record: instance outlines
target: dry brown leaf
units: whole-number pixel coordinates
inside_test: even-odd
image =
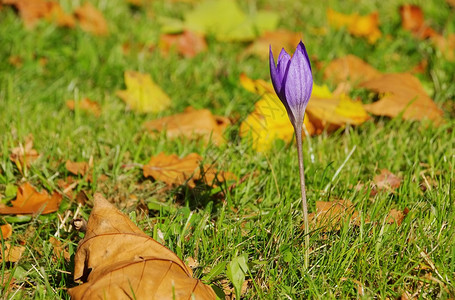
[[[79,22],[79,26],[85,31],[99,36],[105,36],[109,34],[108,26],[106,21],[102,13],[89,2],[85,2],[83,5],[75,10],[74,13]]]
[[[9,224],[5,224],[0,226],[2,236],[0,236],[4,239],[8,239],[12,234],[12,226]]]
[[[75,22],[74,18],[70,15],[65,13],[58,2],[53,1],[37,0],[29,1],[31,0],[3,0],[3,4],[10,5],[14,6],[19,13],[21,18],[24,22],[25,26],[29,28],[33,28],[37,22],[41,19],[46,19],[51,22],[55,22],[58,26],[69,27],[71,28],[75,26]]]
[[[212,140],[217,145],[223,144],[225,140],[223,136],[223,132],[230,123],[229,119],[221,116],[214,115],[207,109],[196,110],[189,106],[183,113],[178,114],[151,121],[144,123],[144,127],[150,132],[166,130],[166,136],[171,139],[176,137],[197,138],[201,137],[206,141]]]
[[[202,157],[195,153],[191,153],[185,157],[181,158],[174,154],[168,155],[161,153],[152,157],[149,163],[143,166],[143,173],[145,177],[152,177],[156,180],[162,181],[169,185],[183,185],[188,179],[191,183],[193,177],[196,173],[202,159]]]
[[[18,55],[11,55],[8,59],[8,63],[17,68],[20,68],[23,64],[23,59]]]
[[[11,150],[10,158],[17,166],[20,171],[22,171],[23,167],[25,166],[29,167],[31,163],[38,159],[39,155],[40,156],[37,150],[33,149],[33,137],[34,136],[30,135],[26,137],[25,141],[25,145],[20,144],[19,146],[12,149]]]
[[[159,47],[166,56],[172,48],[175,48],[179,54],[181,54],[183,57],[190,58],[195,56],[199,53],[207,51],[207,44],[205,40],[204,36],[201,35],[188,30],[186,30],[179,34],[165,34],[161,35],[159,43]]]
[[[400,7],[400,12],[402,24],[403,29],[407,30],[413,33],[416,37],[421,39],[425,39],[429,38],[433,43],[443,54],[447,60],[451,61],[455,60],[455,34],[450,34],[445,37],[430,27],[425,23],[424,15],[422,10],[419,6],[410,4],[406,4],[401,6]]]
[[[206,185],[214,187],[217,186],[217,183],[221,183],[227,181],[233,180],[237,180],[237,178],[233,173],[224,171],[219,171],[212,165],[204,165],[202,168],[194,177],[197,180],[203,180]]]
[[[5,252],[1,251],[3,250],[2,248],[4,247],[0,247],[0,262],[15,262],[19,261],[21,257],[25,250],[25,247],[21,246],[12,246],[8,243],[4,243]]]
[[[89,98],[83,98],[81,101],[69,100],[66,101],[66,105],[69,109],[75,111],[76,107],[81,110],[88,112],[98,117],[101,115],[101,107],[98,102],[90,100]]]
[[[46,190],[39,192],[28,182],[20,186],[19,186],[16,199],[12,201],[12,207],[6,206],[0,206],[0,214],[34,214],[38,213],[42,214],[46,214],[54,212],[58,210],[62,197],[63,196],[54,191],[51,197]]]
[[[54,237],[52,235],[49,239],[50,244],[52,244],[53,248],[53,252],[57,259],[64,258],[68,263],[70,260],[70,255],[68,251],[65,246],[65,245],[61,244],[63,243]]]
[[[75,175],[85,176],[89,170],[89,164],[86,162],[74,162],[67,160],[65,164],[66,169],[70,172]]]
[[[402,211],[395,209],[391,209],[391,210],[388,214],[385,221],[388,224],[392,224],[396,223],[399,227],[409,211],[406,207],[403,211]]]
[[[373,190],[380,191],[391,191],[399,188],[401,184],[402,179],[389,171],[386,169],[382,169],[380,174],[375,176],[373,180],[374,183]]]
[[[133,299],[193,299],[215,299],[216,295],[211,287],[193,278],[191,269],[187,267],[177,255],[145,234],[123,214],[99,194],[94,195],[94,206],[88,222],[86,236],[80,241],[75,257],[74,279],[77,281],[82,280],[84,284],[67,290],[73,299],[111,299],[127,297]]]
[[[419,120],[428,119],[433,121],[437,125],[443,122],[443,111],[439,109],[430,97],[426,93],[418,79],[409,73],[398,73],[396,74],[385,74],[380,77],[364,82],[359,86],[372,90],[381,94],[386,94],[380,100],[371,104],[364,105],[365,109],[372,114],[393,117],[395,117],[402,113],[403,119],[414,120]]]
[[[309,221],[313,224],[313,228],[320,228],[323,232],[336,231],[340,229],[343,222],[348,220],[356,224],[360,224],[360,218],[359,214],[349,200],[338,200],[334,201],[316,201],[316,213],[309,213]]]
[[[348,82],[354,86],[365,81],[374,79],[380,77],[382,74],[376,69],[361,59],[356,56],[352,55],[347,55],[347,56],[340,58],[334,60],[329,63],[324,72],[324,78],[332,81],[338,84]]]
[[[262,36],[257,39],[249,46],[245,50],[242,55],[243,56],[254,54],[258,56],[263,59],[268,59],[269,55],[269,47],[271,44],[273,53],[279,53],[283,47],[288,53],[293,53],[297,44],[301,41],[302,37],[302,33],[296,32],[292,32],[284,29],[280,29],[276,31],[269,31],[265,32]]]

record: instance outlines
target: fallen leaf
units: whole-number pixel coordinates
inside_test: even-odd
[[[18,262],[20,259],[25,250],[25,247],[21,246],[12,246],[8,243],[4,243],[4,249],[5,251],[3,253],[3,247],[0,247],[0,262]]]
[[[184,17],[184,21],[168,18],[162,18],[163,27],[162,31],[166,33],[171,33],[180,32],[186,29],[195,32],[205,35],[214,35],[217,40],[224,41],[251,41],[264,32],[274,30],[278,24],[279,18],[278,14],[275,12],[258,10],[251,14],[244,13],[235,0],[206,0],[198,3],[194,9],[186,13]]]
[[[8,239],[12,234],[12,226],[9,224],[5,224],[0,226],[2,236],[0,237],[3,239]]]
[[[195,174],[194,178],[197,180],[201,180],[207,185],[212,187],[216,187],[218,183],[221,183],[226,181],[237,180],[237,178],[233,173],[224,171],[220,171],[215,168],[214,165],[204,165],[199,172]]]
[[[386,224],[392,224],[396,223],[399,227],[402,223],[402,222],[408,213],[410,211],[406,208],[402,211],[395,209],[391,209],[391,210],[388,214],[385,221]]]
[[[72,299],[111,299],[127,297],[133,299],[193,299],[215,299],[216,295],[211,287],[192,277],[192,272],[177,255],[145,234],[123,214],[99,194],[94,194],[94,206],[89,219],[85,237],[79,243],[75,258],[74,280],[78,281],[82,280],[84,284],[67,290]]]
[[[380,100],[371,104],[364,105],[365,109],[372,114],[384,116],[395,117],[401,114],[403,119],[412,120],[419,120],[428,119],[433,121],[437,125],[443,123],[443,111],[439,109],[430,97],[426,93],[418,79],[412,75],[407,73],[399,73],[395,74],[385,74],[380,77],[361,83],[360,86],[385,95]]]
[[[373,180],[372,194],[374,195],[377,191],[392,191],[397,189],[400,187],[402,179],[388,170],[386,169],[382,169],[380,174],[375,176]]]
[[[230,123],[229,119],[221,116],[214,115],[207,109],[196,110],[191,107],[187,107],[183,113],[173,115],[144,123],[145,128],[152,133],[156,131],[160,132],[165,130],[167,138],[185,137],[191,139],[203,137],[202,138],[207,142],[211,140],[218,145],[225,143],[225,140],[223,136],[224,131]]]
[[[67,160],[65,164],[66,169],[70,172],[75,175],[85,176],[86,175],[89,169],[89,164],[86,162],[74,162]]]
[[[327,11],[327,16],[329,24],[333,27],[337,29],[345,27],[347,28],[348,32],[355,36],[360,37],[366,37],[370,43],[375,43],[382,35],[382,34],[378,27],[379,23],[378,12],[374,12],[366,16],[362,16],[356,13],[348,15],[337,12],[329,8]]]
[[[55,22],[58,26],[69,27],[71,28],[75,26],[75,22],[74,18],[70,15],[65,13],[58,2],[41,0],[3,0],[2,3],[6,5],[11,5],[15,7],[24,23],[27,28],[33,28],[40,19],[45,19],[51,22]]]
[[[60,203],[62,199],[62,195],[55,192],[50,197],[48,192],[44,190],[39,193],[31,184],[27,182],[20,186],[19,186],[17,194],[16,200],[11,201],[13,207],[5,206],[0,206],[0,214],[34,214],[38,213],[42,214],[46,214],[54,212],[58,210]]]
[[[289,31],[284,29],[280,29],[276,31],[269,31],[265,32],[262,36],[257,39],[249,46],[245,50],[242,55],[243,56],[249,55],[253,54],[258,56],[263,59],[268,59],[269,55],[269,46],[272,46],[272,51],[275,53],[279,53],[283,47],[288,53],[293,53],[297,44],[302,40],[302,33]]]
[[[207,44],[204,37],[188,30],[182,32],[184,33],[176,34],[164,34],[160,36],[159,47],[164,54],[168,54],[172,48],[175,48],[179,54],[181,54],[183,57],[190,58],[195,56],[199,53],[207,51]]]
[[[429,38],[433,43],[443,54],[447,60],[451,61],[455,60],[455,34],[450,34],[445,37],[426,24],[423,11],[418,5],[407,4],[400,6],[400,13],[402,25],[403,29],[407,30],[413,33],[413,35],[420,39],[425,39]]]
[[[417,5],[409,4],[401,5],[399,9],[401,18],[401,24],[403,29],[410,31],[416,36],[423,39],[430,37],[436,34],[434,30],[425,24],[423,10]]]
[[[73,99],[69,100],[66,101],[66,105],[69,109],[74,111],[76,108],[90,113],[98,117],[101,115],[101,107],[98,102],[90,100],[89,98],[83,98],[83,99],[79,101],[71,100]]]
[[[17,68],[20,68],[23,64],[23,60],[20,56],[16,55],[11,55],[8,59],[8,63]]]
[[[171,104],[171,100],[159,86],[151,80],[150,75],[132,71],[127,71],[124,73],[125,83],[128,90],[121,90],[116,92],[117,96],[121,98],[128,106],[132,110],[143,113],[155,113],[160,112],[168,108]]]
[[[253,80],[242,74],[240,80],[242,85],[248,90],[262,96],[262,97],[255,105],[255,110],[240,124],[240,136],[246,138],[250,137],[252,141],[252,147],[258,151],[264,151],[270,148],[276,138],[288,142],[293,140],[294,130],[290,122],[283,104],[276,95],[271,84],[261,80]],[[369,119],[368,115],[363,108],[361,102],[351,100],[346,94],[335,95],[330,92],[326,86],[319,86],[314,84],[311,98],[307,107],[304,122],[305,128],[309,135],[318,134],[322,133],[324,130],[331,131],[341,127],[347,124],[358,125]]]
[[[61,241],[56,238],[53,236],[52,235],[49,239],[50,244],[53,246],[53,252],[57,259],[61,259],[62,257],[65,261],[69,262],[70,260],[70,255],[68,251]]]
[[[334,60],[329,63],[324,72],[324,78],[332,81],[338,84],[348,82],[354,86],[365,81],[371,80],[380,77],[382,74],[376,69],[358,57],[353,55],[347,55],[347,56],[340,58]]]
[[[11,150],[10,159],[12,161],[16,164],[19,170],[22,171],[23,167],[25,166],[29,167],[33,162],[37,160],[40,155],[37,151],[38,150],[33,149],[33,137],[32,135],[28,135],[25,140],[25,145],[20,144],[19,146],[14,148]]]
[[[85,31],[99,36],[105,36],[109,34],[108,26],[106,21],[102,13],[95,7],[89,2],[85,2],[81,7],[77,8],[74,12],[74,14],[79,22],[79,26]]]
[[[191,180],[196,173],[202,159],[202,157],[195,153],[192,153],[180,159],[176,154],[167,155],[163,153],[157,155],[152,157],[149,163],[143,166],[143,171],[144,177],[152,177],[156,180],[162,181],[169,185],[183,185],[187,180]]]
[[[340,229],[343,222],[349,221],[353,223],[360,224],[360,218],[359,214],[355,209],[355,208],[349,200],[337,200],[335,201],[316,201],[316,212],[308,215],[310,223],[312,223],[314,228],[320,229],[324,232],[336,231]]]

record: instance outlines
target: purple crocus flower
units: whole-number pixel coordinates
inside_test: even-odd
[[[308,55],[304,45],[301,41],[297,47],[295,52],[292,58],[283,48],[280,53],[275,67],[275,62],[271,48],[269,57],[270,63],[270,69],[271,79],[276,93],[286,109],[289,117],[293,126],[302,126],[304,117],[305,110],[311,95],[313,83],[312,72]]]

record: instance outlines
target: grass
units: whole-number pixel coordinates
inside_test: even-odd
[[[153,1],[147,9],[131,10],[124,1],[96,1],[108,21],[111,34],[101,39],[78,29],[63,29],[42,21],[34,30],[27,30],[12,9],[5,7],[0,11],[0,164],[0,194],[7,195],[7,191],[25,180],[50,191],[59,189],[57,181],[66,177],[65,160],[86,161],[93,157],[95,178],[106,174],[107,181],[96,180],[79,185],[77,191],[84,190],[90,199],[95,191],[101,192],[135,220],[139,227],[183,258],[192,257],[199,262],[194,275],[218,287],[227,279],[225,264],[242,255],[247,257],[248,267],[246,278],[251,280],[243,297],[249,299],[356,298],[399,298],[405,291],[421,299],[454,298],[455,259],[454,156],[455,142],[453,100],[455,67],[426,41],[419,41],[400,29],[397,1],[360,1],[340,4],[334,1],[311,5],[282,0],[278,1],[249,1],[243,8],[269,8],[281,15],[281,27],[302,32],[309,52],[323,63],[352,52],[384,72],[397,72],[409,70],[424,58],[428,60],[429,70],[418,77],[437,104],[446,108],[446,123],[439,127],[397,119],[375,118],[356,128],[349,128],[310,138],[315,161],[305,152],[306,183],[310,211],[315,211],[315,200],[347,199],[354,203],[364,221],[358,226],[343,222],[339,231],[326,232],[313,228],[311,235],[310,270],[304,270],[303,244],[296,148],[278,141],[268,153],[256,153],[246,142],[238,139],[238,124],[229,129],[227,145],[216,147],[193,141],[153,138],[142,130],[142,123],[160,116],[138,114],[126,110],[123,102],[115,96],[115,91],[124,88],[123,73],[127,69],[149,73],[173,101],[173,108],[159,115],[168,115],[183,111],[184,107],[207,108],[219,115],[242,118],[252,111],[256,96],[244,90],[238,82],[242,71],[252,78],[268,78],[268,65],[258,58],[248,57],[239,62],[238,57],[245,47],[244,43],[221,43],[209,36],[208,52],[186,60],[174,53],[167,56],[142,48],[141,44],[156,44],[159,38],[158,15],[180,17],[192,4]],[[72,278],[73,262],[56,257],[49,239],[58,231],[59,219],[67,210],[76,211],[77,203],[66,199],[58,213],[30,218],[24,222],[1,217],[2,222],[13,221],[13,236],[7,241],[13,245],[23,244],[27,248],[18,264],[1,263],[1,297],[8,299],[32,298],[36,299],[69,298],[65,289],[75,285]],[[220,168],[230,171],[245,180],[230,192],[227,184],[220,188],[227,194],[222,200],[212,195],[217,191],[180,186],[164,193],[159,191],[163,184],[143,178],[140,168],[126,169],[121,165],[133,163],[143,164],[161,151],[183,156],[195,151]],[[378,9],[384,36],[375,45],[328,27],[325,15],[327,6],[345,13],[356,11],[365,14]],[[42,156],[23,177],[9,158],[10,150],[24,140],[28,134],[33,134],[35,147]],[[430,1],[417,1],[436,30],[454,33],[454,10]],[[395,193],[383,192],[371,197],[369,191],[359,191],[354,187],[360,182],[368,184],[383,169],[387,169],[404,179]],[[80,111],[70,112],[65,105],[65,100],[88,97],[101,103],[104,111],[99,119]],[[80,237],[79,233],[60,231],[59,240],[73,258]],[[385,217],[392,208],[411,210],[401,225],[385,224]],[[356,149],[336,179],[331,179],[354,145]],[[8,56],[20,56],[24,64],[18,68],[8,63]],[[324,83],[321,70],[314,69],[316,83]],[[122,54],[122,44],[131,43],[131,52]],[[68,11],[77,5],[70,1],[61,1]],[[139,202],[149,207],[148,214],[140,213]],[[82,209],[83,216],[89,216],[91,201]],[[319,27],[327,28],[327,35],[316,34]],[[421,189],[425,179],[432,184],[431,188]],[[45,66],[40,65],[39,57],[48,59]],[[322,192],[329,185],[328,193]]]

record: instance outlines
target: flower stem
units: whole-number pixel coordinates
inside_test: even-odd
[[[299,165],[300,185],[301,189],[302,205],[303,216],[304,222],[304,233],[305,237],[304,248],[304,264],[307,271],[309,267],[309,230],[308,211],[306,195],[305,179],[304,172],[303,150],[302,139],[302,126],[303,122],[300,122],[299,126],[294,126],[296,137]]]

